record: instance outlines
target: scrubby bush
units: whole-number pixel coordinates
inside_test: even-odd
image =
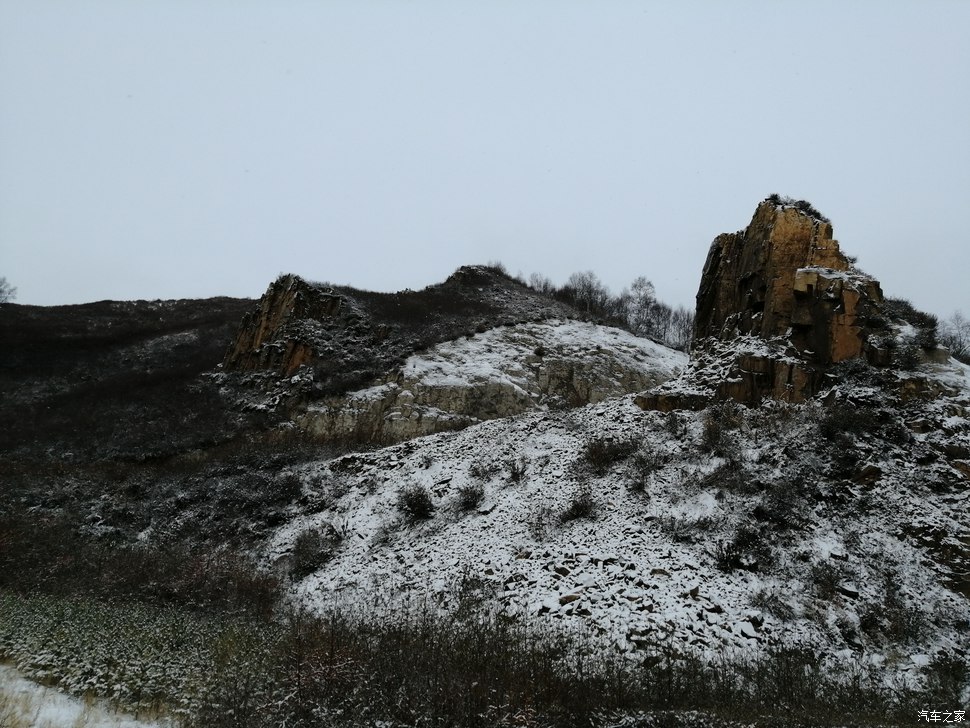
[[[881,583],[882,595],[881,601],[867,606],[860,614],[860,629],[871,638],[877,639],[881,636],[894,642],[903,643],[917,642],[924,636],[927,625],[924,611],[915,606],[908,604],[898,590],[899,576],[895,569],[890,567],[884,570]]]
[[[765,572],[772,563],[772,551],[765,535],[760,531],[748,525],[742,525],[735,532],[730,541],[718,543],[715,558],[718,569],[727,572],[738,569],[754,572]]]
[[[950,654],[943,653],[935,655],[925,669],[928,692],[935,697],[935,701],[926,701],[930,704],[937,702],[949,705],[958,705],[963,698],[964,691],[970,683],[970,666],[965,658]]]
[[[740,406],[733,402],[722,402],[709,407],[704,415],[701,443],[701,449],[705,452],[726,457],[733,456],[733,440],[728,433],[739,428],[743,422],[743,414]]]
[[[600,437],[587,442],[583,451],[583,459],[595,473],[602,475],[614,464],[626,459],[637,450],[638,444],[635,439],[616,439],[608,437]]]
[[[672,516],[666,516],[658,519],[658,524],[661,530],[672,540],[678,543],[686,543],[690,544],[702,542],[705,538],[716,526],[716,520],[703,516],[695,518]]]
[[[789,479],[783,479],[769,485],[765,496],[760,504],[754,508],[753,514],[758,520],[771,526],[775,529],[784,530],[798,527],[802,522],[808,497],[814,494],[813,489],[804,478],[797,476]]]
[[[510,458],[506,463],[506,467],[509,479],[512,483],[519,483],[525,478],[528,471],[528,461],[523,455],[516,458]]]
[[[431,518],[435,510],[435,504],[428,489],[422,485],[411,485],[402,489],[398,494],[397,509],[411,521],[424,520]]]
[[[850,403],[845,402],[831,405],[824,410],[819,425],[819,434],[827,440],[834,441],[844,435],[858,435],[871,430],[877,423],[876,413],[870,408],[856,406]]]
[[[560,521],[554,509],[547,505],[543,504],[539,504],[530,509],[527,519],[526,525],[530,535],[537,541],[542,541],[559,525]]]
[[[775,617],[783,622],[791,621],[795,616],[795,609],[786,601],[781,596],[776,589],[762,588],[755,593],[752,598],[751,605]]]
[[[592,493],[588,485],[582,485],[575,491],[566,507],[560,512],[559,517],[560,522],[565,523],[573,520],[582,519],[590,519],[595,518],[598,508],[598,504]]]
[[[716,488],[730,493],[752,494],[759,493],[763,488],[763,484],[751,476],[743,462],[731,461],[722,463],[700,480],[701,488]]]
[[[811,568],[809,576],[810,586],[813,593],[817,598],[827,601],[834,599],[843,580],[843,570],[828,560],[814,564]]]
[[[292,548],[290,572],[294,579],[300,579],[314,572],[332,559],[342,540],[342,536],[332,524],[325,523],[319,527],[307,529],[299,534],[295,540]]]
[[[12,509],[0,518],[0,589],[15,593],[68,595],[169,605],[212,612],[246,612],[263,615],[271,613],[278,603],[279,579],[261,569],[242,553],[224,546],[219,549],[198,549],[177,543],[128,545],[83,534],[73,518],[64,515],[48,516]]]
[[[776,193],[772,193],[766,200],[777,206],[789,207],[793,207],[822,222],[830,222],[829,218],[820,213],[808,200],[799,200],[786,196],[782,196]]]
[[[353,616],[335,611],[318,617],[293,611],[272,622],[197,616],[159,608],[0,594],[0,643],[4,656],[27,668],[34,679],[57,683],[65,691],[113,700],[132,709],[151,712],[167,707],[184,728],[265,728],[272,726],[358,728],[363,725],[426,726],[562,726],[619,725],[789,725],[796,710],[799,725],[900,725],[914,721],[914,705],[922,707],[936,700],[958,700],[967,680],[963,659],[941,655],[926,668],[929,689],[921,694],[884,687],[875,670],[829,668],[808,648],[779,648],[748,656],[728,655],[713,661],[701,660],[654,642],[643,645],[642,660],[592,646],[576,637],[482,612],[443,614],[436,609],[393,611],[378,609]]]
[[[677,411],[673,410],[666,414],[665,422],[665,426],[668,433],[674,438],[679,440],[685,435],[686,427],[683,417]]]
[[[666,459],[660,454],[654,451],[646,452],[641,451],[635,454],[630,460],[627,470],[627,486],[632,492],[644,493],[652,475],[664,466]]]
[[[487,461],[475,460],[469,466],[468,472],[470,477],[480,480],[488,480],[498,474],[501,468],[500,463],[493,461]]]
[[[478,507],[484,496],[484,487],[478,483],[469,483],[458,488],[456,503],[458,510],[464,512],[472,510]]]

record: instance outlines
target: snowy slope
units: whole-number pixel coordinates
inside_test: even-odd
[[[970,601],[955,591],[969,533],[967,479],[958,456],[970,448],[968,369],[952,360],[928,376],[894,375],[891,387],[845,382],[826,394],[826,400],[875,418],[865,428],[833,434],[833,410],[816,403],[661,414],[641,411],[627,395],[566,412],[537,411],[308,466],[301,471],[308,505],[274,535],[267,558],[286,559],[299,535],[315,528],[332,535],[329,561],[294,587],[298,596],[319,609],[336,603],[367,604],[430,600],[446,609],[473,590],[502,612],[588,632],[630,654],[662,642],[709,654],[795,643],[812,646],[833,659],[870,661],[904,676],[937,654],[966,654],[970,647]],[[598,472],[584,454],[590,442],[634,442],[638,451]],[[417,485],[428,490],[436,507],[429,520],[409,519],[398,506],[401,490]],[[597,505],[595,518],[563,519],[562,514],[586,488]],[[459,507],[476,486],[483,490],[480,503],[468,511]],[[904,399],[914,380],[933,394]],[[843,462],[850,437],[854,462]]]

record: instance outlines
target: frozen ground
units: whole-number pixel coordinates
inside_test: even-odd
[[[0,664],[0,725],[4,728],[170,728],[173,724],[166,720],[143,720],[115,710],[102,701],[85,701],[25,679],[15,668]]]

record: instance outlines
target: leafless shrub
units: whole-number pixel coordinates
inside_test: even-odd
[[[751,602],[753,606],[775,617],[784,622],[791,621],[795,616],[795,609],[786,601],[782,597],[776,589],[762,588],[757,591],[753,596]]]
[[[342,535],[331,523],[325,523],[318,527],[307,529],[299,534],[295,540],[292,549],[290,570],[291,576],[295,579],[300,579],[314,572],[331,560],[343,539]]]
[[[652,475],[663,467],[666,462],[666,457],[655,451],[646,452],[642,451],[637,453],[630,459],[627,471],[627,486],[632,492],[644,493]]]
[[[421,485],[410,485],[402,489],[398,494],[397,507],[402,514],[411,521],[425,520],[431,518],[435,510],[435,505],[428,489]]]
[[[614,464],[627,458],[637,450],[638,444],[635,439],[615,439],[607,437],[599,437],[586,443],[583,452],[583,456],[585,461],[596,474],[604,474]]]
[[[562,524],[573,520],[582,519],[591,519],[595,518],[599,505],[593,495],[591,490],[588,485],[582,485],[575,492],[567,505],[559,514],[559,519]]]
[[[509,480],[514,483],[520,483],[526,477],[528,470],[528,460],[523,455],[516,458],[510,458],[506,463],[506,468],[508,472]]]
[[[730,540],[718,544],[715,558],[717,567],[721,570],[727,572],[738,569],[754,572],[765,572],[770,566],[773,560],[771,548],[761,531],[748,525],[742,525],[735,532]]]
[[[501,469],[501,465],[494,461],[489,461],[475,460],[469,466],[469,475],[473,478],[480,480],[489,480],[499,473]]]
[[[461,486],[458,490],[456,504],[459,511],[465,512],[476,509],[484,496],[484,487],[479,483],[471,483]]]

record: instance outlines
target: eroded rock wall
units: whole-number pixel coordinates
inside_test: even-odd
[[[759,205],[748,227],[744,231],[717,236],[710,249],[697,296],[695,344],[702,346],[705,339],[711,337],[726,340],[749,334],[763,338],[789,337],[797,350],[813,362],[827,364],[865,355],[867,323],[883,301],[879,282],[854,270],[832,236],[832,224],[800,209],[766,200]]]
[[[462,267],[444,282],[421,290],[384,293],[307,282],[296,275],[284,275],[274,282],[243,322],[222,363],[227,372],[263,372],[276,377],[291,377],[305,366],[314,370],[314,382],[322,394],[338,394],[363,386],[403,362],[413,352],[444,341],[504,324],[577,316],[577,310],[534,291],[494,269],[481,266]]]

